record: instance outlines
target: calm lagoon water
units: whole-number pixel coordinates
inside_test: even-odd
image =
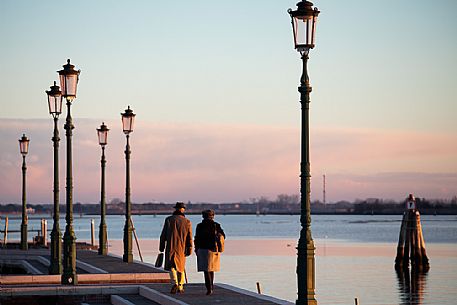
[[[316,294],[319,304],[354,304],[354,297],[358,298],[361,305],[421,304],[428,305],[457,305],[457,216],[422,216],[422,226],[431,268],[427,274],[414,276],[397,275],[393,266],[402,216],[313,215],[311,227],[317,248],[316,263]],[[265,216],[245,215],[216,215],[216,219],[223,227],[229,240],[260,240],[267,245],[267,250],[250,255],[240,255],[224,253],[221,262],[221,272],[216,274],[216,282],[222,282],[255,291],[257,282],[261,283],[263,293],[294,302],[296,298],[296,256],[289,254],[280,255],[269,253],[268,244],[272,247],[279,245],[274,241],[283,240],[296,241],[300,228],[299,215],[269,215]],[[139,239],[158,239],[165,216],[142,215],[132,217]],[[76,217],[73,222],[78,240],[90,240],[90,219],[95,218],[96,238],[98,238],[99,219],[95,216]],[[107,216],[109,240],[122,240],[124,216]],[[195,257],[191,256],[187,262],[188,277],[190,282],[203,282],[203,276],[195,271]],[[157,249],[148,252],[143,250],[145,261],[154,262]],[[29,219],[29,230],[38,229],[40,216]],[[10,229],[20,229],[20,219],[10,219]],[[194,228],[201,218],[197,215],[189,215]],[[335,252],[325,251],[327,246],[345,249]],[[64,214],[61,218],[61,230],[65,229]],[[368,253],[360,251],[361,247],[375,250]],[[52,225],[52,219],[48,218],[49,230]],[[19,239],[13,233],[9,239]]]

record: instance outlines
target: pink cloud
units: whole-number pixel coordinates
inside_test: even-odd
[[[300,132],[298,128],[250,125],[186,124],[148,123],[138,120],[131,138],[131,175],[132,199],[135,203],[155,200],[169,202],[180,200],[219,202],[242,201],[253,197],[264,196],[272,198],[281,193],[295,194],[299,192]],[[401,199],[409,192],[414,192],[423,197],[449,198],[457,194],[457,157],[457,137],[452,134],[441,134],[395,131],[329,128],[312,128],[311,141],[312,199],[322,199],[322,173],[327,175],[327,201],[373,197]],[[27,157],[28,167],[28,202],[33,203],[48,203],[52,201],[52,120],[16,120],[0,119],[0,139],[4,145],[0,160],[0,203],[20,202],[21,173],[20,169],[21,161],[17,140],[24,131],[31,139],[30,152]],[[100,176],[100,151],[95,130],[102,121],[74,118],[75,127],[73,141],[74,202],[99,202]],[[107,162],[107,198],[124,198],[125,180],[125,137],[122,132],[120,120],[104,121],[110,129],[106,151]],[[64,204],[65,182],[65,132],[60,128],[60,199]]]

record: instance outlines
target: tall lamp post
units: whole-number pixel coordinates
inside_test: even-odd
[[[311,88],[307,71],[307,65],[309,50],[314,48],[316,23],[319,12],[318,8],[313,8],[313,4],[305,0],[297,3],[297,10],[288,9],[288,12],[291,17],[295,48],[300,53],[303,64],[303,70],[298,89],[300,96],[300,102],[302,106],[301,139],[302,137],[301,150],[300,179],[301,207],[301,218],[300,216],[301,227],[297,250],[297,271],[298,297],[296,301],[296,305],[316,305],[317,301],[315,298],[315,248],[310,229],[311,220],[310,211],[310,184],[309,133],[309,108]]]
[[[22,212],[21,233],[21,237],[20,250],[28,250],[27,235],[27,228],[28,222],[26,202],[26,172],[27,168],[25,159],[27,154],[30,140],[29,140],[24,133],[23,135],[19,140],[20,152],[22,155],[23,160],[22,165]]]
[[[66,226],[63,241],[63,250],[64,254],[63,271],[61,279],[61,283],[67,285],[77,285],[76,264],[76,237],[73,228],[73,192],[72,169],[72,131],[74,128],[71,115],[71,109],[72,102],[76,97],[76,92],[80,71],[74,70],[74,65],[70,65],[70,59],[68,59],[66,65],[63,65],[63,70],[58,71],[60,79],[60,85],[62,92],[62,96],[66,99],[67,111],[66,124],[65,122],[64,128],[66,131],[66,183]]]
[[[125,207],[125,215],[126,219],[125,221],[123,241],[124,248],[123,261],[130,263],[133,261],[132,246],[132,232],[131,211],[130,188],[130,154],[129,135],[133,130],[134,121],[135,115],[128,105],[128,107],[123,114],[121,112],[123,128],[123,131],[126,136],[126,146],[125,150],[126,168],[126,174]]]
[[[54,212],[53,223],[53,227],[51,233],[51,257],[49,270],[49,274],[62,274],[62,258],[61,260],[62,248],[61,235],[59,223],[59,152],[59,140],[60,142],[58,127],[58,119],[62,109],[62,94],[59,87],[54,80],[54,85],[50,87],[50,91],[46,91],[47,95],[49,111],[53,118],[54,122],[54,130],[52,139],[54,151],[54,174],[53,197]]]
[[[101,210],[101,217],[99,231],[99,244],[98,255],[107,255],[108,251],[107,244],[107,228],[105,220],[106,208],[105,185],[105,169],[106,165],[105,152],[105,147],[107,143],[107,138],[109,129],[107,127],[103,122],[99,129],[97,129],[98,139],[102,149],[101,164],[101,198],[100,202]]]

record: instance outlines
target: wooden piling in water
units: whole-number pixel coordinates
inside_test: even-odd
[[[424,270],[429,270],[429,262],[426,254],[424,238],[423,237],[420,218],[420,214],[416,207],[414,196],[411,193],[408,198],[406,206],[407,210],[404,212],[402,220],[397,248],[397,253],[395,261],[395,269],[408,269],[410,264],[413,269]]]
[[[94,219],[91,219],[91,246],[95,246],[95,226]]]
[[[262,294],[262,292],[260,282],[256,282],[256,285],[258,294]]]
[[[47,244],[47,221],[48,220],[44,219],[41,221],[43,222],[42,225],[42,230],[43,244],[46,248]]]
[[[4,235],[3,242],[3,246],[6,246],[8,237],[8,216],[6,216],[5,219]]]

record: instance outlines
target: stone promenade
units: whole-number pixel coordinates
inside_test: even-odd
[[[16,249],[0,249],[0,264],[2,271],[0,278],[0,305],[20,305],[56,304],[67,305],[73,304],[90,305],[146,305],[150,304],[173,305],[215,304],[226,305],[244,305],[277,304],[292,305],[290,302],[259,294],[224,284],[215,284],[214,293],[208,297],[203,283],[191,283],[185,285],[185,292],[181,294],[170,294],[170,287],[168,273],[161,268],[157,268],[149,264],[136,261],[130,264],[122,262],[122,258],[112,255],[102,256],[91,250],[77,250],[77,261],[78,286],[60,285],[60,275],[48,275],[49,259],[49,249],[42,248],[23,251]]]

